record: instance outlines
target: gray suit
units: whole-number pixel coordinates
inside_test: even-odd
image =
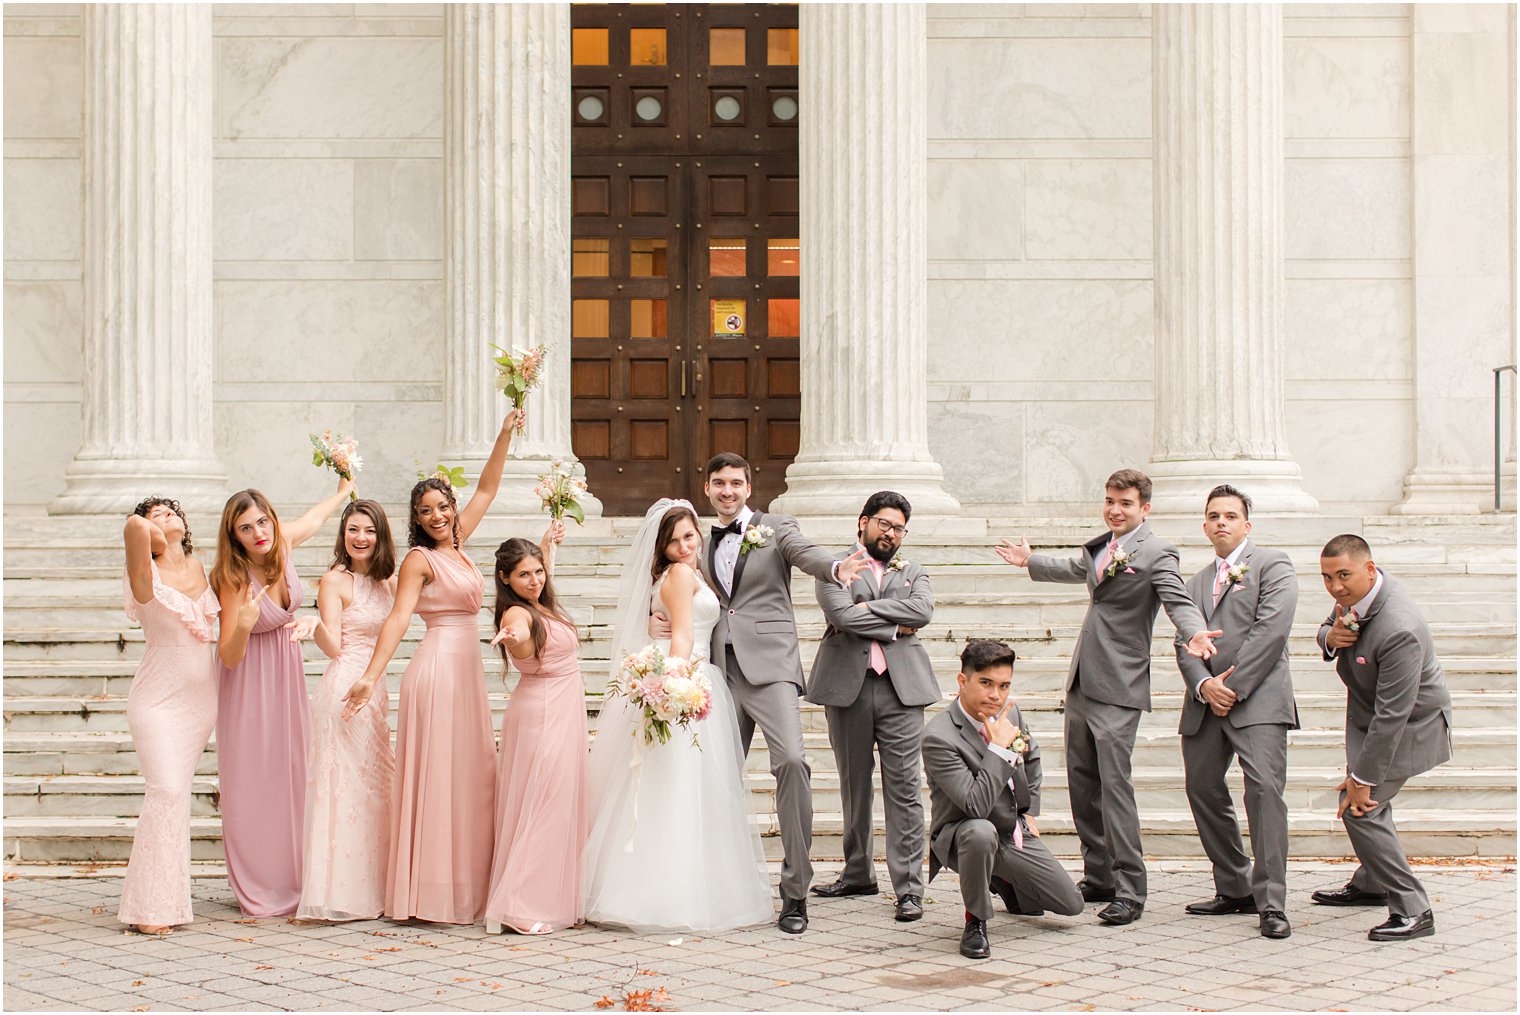
[[[1111,537],[1108,532],[1089,541],[1077,557],[1060,559],[1038,553],[1029,557],[1029,575],[1036,581],[1086,583],[1091,601],[1074,649],[1065,702],[1066,766],[1074,822],[1081,843],[1086,883],[1143,904],[1148,892],[1131,772],[1131,758],[1141,712],[1150,710],[1150,650],[1156,614],[1163,606],[1185,641],[1204,628],[1204,618],[1189,596],[1179,572],[1178,551],[1142,523],[1124,542],[1133,559],[1110,576],[1096,568],[1093,555],[1103,553]]]
[[[875,884],[872,826],[873,745],[880,752],[886,820],[887,865],[896,895],[923,897],[921,869],[925,839],[920,767],[924,707],[942,698],[928,654],[916,635],[896,636],[899,625],[921,629],[932,620],[934,601],[928,576],[918,564],[909,562],[899,571],[884,569],[880,588],[874,574],[868,569],[846,590],[835,580],[817,580],[814,593],[828,621],[807,685],[806,698],[824,707],[839,776],[844,820],[845,884]],[[883,676],[869,670],[870,645],[880,644],[887,667]]]
[[[958,872],[965,909],[978,919],[989,920],[993,914],[989,886],[993,874],[1011,883],[1021,904],[1073,916],[1083,911],[1083,898],[1070,878],[1039,837],[1028,834],[1024,816],[1038,816],[1042,775],[1039,746],[1025,728],[1029,749],[1012,764],[992,751],[955,700],[927,723],[923,740],[923,756],[931,791],[932,819],[929,875],[930,881],[946,866]],[[1022,848],[1015,848],[1011,838],[1016,823],[1023,823],[1025,834]],[[1022,715],[1015,705],[1009,715],[1010,721],[1024,730]]]
[[[1407,780],[1451,759],[1452,705],[1443,670],[1435,654],[1429,627],[1416,605],[1399,584],[1383,573],[1383,585],[1360,623],[1356,643],[1331,654],[1325,642],[1335,618],[1333,614],[1320,627],[1317,640],[1327,660],[1334,659],[1338,676],[1347,688],[1346,741],[1348,772],[1372,786],[1371,797],[1382,805],[1360,818],[1346,812],[1343,823],[1361,864],[1351,882],[1364,891],[1387,891],[1391,913],[1412,918],[1430,909],[1429,898],[1411,870],[1393,822],[1392,800]]]
[[[747,525],[772,527],[775,535],[765,544],[737,557],[731,591],[725,591],[712,566],[718,540],[708,540],[705,568],[720,601],[720,616],[713,635],[711,659],[722,668],[737,707],[741,740],[747,754],[757,723],[764,734],[776,783],[777,810],[784,853],[779,884],[784,897],[804,899],[813,876],[810,854],[812,819],[810,771],[804,754],[798,703],[803,684],[797,633],[790,592],[791,567],[798,567],[820,581],[832,577],[832,554],[804,539],[791,516],[754,512]]]
[[[1219,654],[1206,661],[1189,655],[1179,635],[1174,644],[1186,691],[1180,724],[1187,794],[1203,846],[1212,863],[1216,891],[1231,898],[1253,895],[1258,909],[1286,912],[1286,869],[1289,835],[1285,790],[1287,771],[1287,733],[1298,726],[1289,665],[1288,643],[1298,598],[1298,579],[1291,559],[1284,552],[1260,547],[1247,540],[1236,562],[1247,569],[1241,582],[1226,586],[1217,605],[1212,594],[1218,567],[1212,562],[1189,579],[1187,588],[1212,628],[1225,632],[1214,642]],[[1244,851],[1226,776],[1232,757],[1241,759],[1254,868]],[[1225,684],[1238,698],[1225,718],[1218,717],[1197,695],[1202,683],[1234,666]]]

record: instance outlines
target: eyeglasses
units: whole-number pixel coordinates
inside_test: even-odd
[[[908,531],[907,525],[896,525],[885,519],[880,517],[873,517],[868,520],[875,523],[883,533],[890,532],[894,534],[899,538],[904,538]]]

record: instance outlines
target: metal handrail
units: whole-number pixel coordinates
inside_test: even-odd
[[[1507,371],[1518,376],[1516,365],[1512,364],[1493,368],[1494,384],[1494,508],[1496,513],[1502,510],[1502,447],[1503,441],[1502,418],[1502,374]]]

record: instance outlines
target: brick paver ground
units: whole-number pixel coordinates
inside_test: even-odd
[[[1308,891],[1345,882],[1348,866],[1296,862],[1290,875],[1292,938],[1278,943],[1258,937],[1255,917],[1188,918],[1181,906],[1212,894],[1210,878],[1198,863],[1152,863],[1151,897],[1142,920],[1129,928],[1105,928],[1089,912],[1078,918],[1017,918],[999,913],[992,925],[993,959],[974,963],[956,952],[963,916],[953,873],[931,885],[924,921],[906,925],[892,923],[890,896],[810,903],[811,930],[794,938],[765,927],[700,938],[642,937],[586,927],[541,938],[485,936],[481,929],[373,921],[334,927],[293,925],[283,920],[242,921],[224,879],[197,879],[194,890],[197,923],[162,940],[125,933],[114,919],[119,877],[17,877],[4,884],[4,1007],[8,1010],[594,1010],[597,1000],[643,990],[667,992],[671,1010],[1094,1010],[1514,1010],[1516,1006],[1516,879],[1514,866],[1420,869],[1435,906],[1438,936],[1406,944],[1371,944],[1364,933],[1383,918],[1382,909],[1331,909],[1309,905]],[[819,880],[832,880],[834,869],[820,866]]]

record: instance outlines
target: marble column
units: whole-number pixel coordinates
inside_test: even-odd
[[[570,313],[570,16],[567,4],[448,4],[445,9],[446,291],[445,460],[463,465],[473,481],[487,458],[509,404],[496,387],[491,342],[508,350],[545,343],[549,348],[545,379],[527,398],[527,433],[516,436],[493,514],[538,514],[542,507],[531,491],[536,477],[556,457],[583,473],[571,450]],[[600,514],[600,502],[588,497],[587,514]]]
[[[1282,11],[1274,4],[1153,5],[1156,389],[1152,460],[1146,469],[1154,481],[1154,512],[1201,515],[1208,489],[1226,481],[1249,493],[1258,513],[1314,512],[1318,502],[1303,490],[1301,472],[1287,448],[1285,423],[1282,237],[1283,178],[1282,101]]]
[[[889,488],[906,495],[918,515],[953,514],[960,510],[928,448],[926,293],[926,25],[923,5],[803,4],[799,10],[801,305],[801,451],[787,473],[787,491],[773,503],[774,510],[797,514],[856,514],[870,493]]]
[[[1413,469],[1405,476],[1405,499],[1392,509],[1397,514],[1448,515],[1493,510],[1493,368],[1513,361],[1513,228],[1511,138],[1514,121],[1510,67],[1512,36],[1511,10],[1505,5],[1445,4],[1411,6],[1411,145],[1415,451]]]
[[[125,513],[148,494],[174,497],[196,512],[220,510],[226,495],[226,474],[215,453],[213,429],[212,202],[212,15],[210,5],[142,4],[87,4],[82,7],[85,91],[82,442],[66,473],[66,488],[48,507],[53,514]]]

